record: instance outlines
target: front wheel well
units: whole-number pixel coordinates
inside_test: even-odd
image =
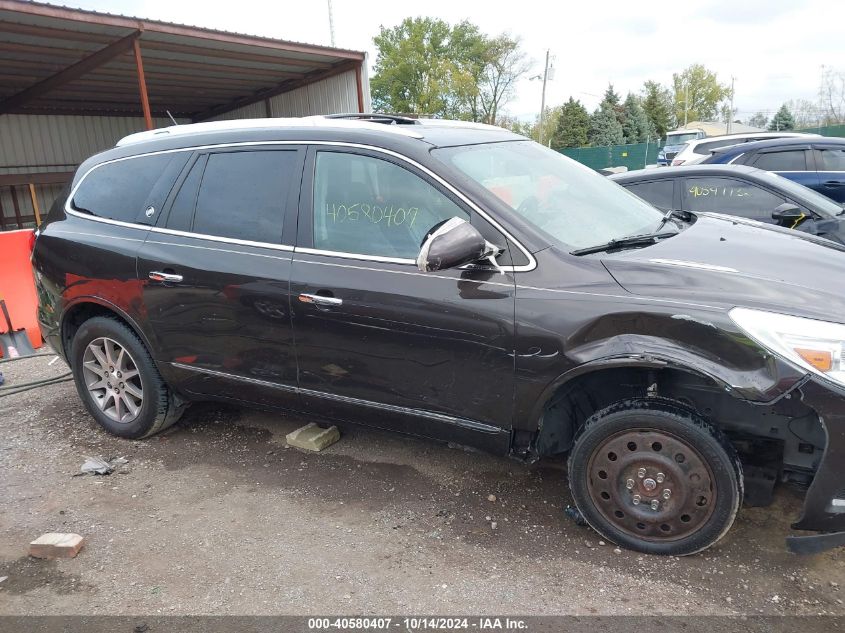
[[[625,400],[655,397],[677,403],[721,430],[745,458],[765,454],[773,457],[768,460],[794,472],[812,473],[818,465],[826,443],[823,427],[816,414],[797,398],[784,399],[775,404],[755,404],[735,396],[712,379],[697,373],[674,368],[614,367],[583,374],[561,385],[547,401],[541,413],[532,452],[537,457],[566,453],[570,450],[578,431],[593,414],[615,403]]]

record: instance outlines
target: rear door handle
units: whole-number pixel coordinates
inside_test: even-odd
[[[183,275],[161,272],[157,271],[153,271],[148,274],[149,279],[159,282],[170,283],[179,283],[183,281]]]
[[[831,180],[827,181],[826,180],[823,184],[828,187],[839,187],[845,185],[845,182],[841,181]]]
[[[338,298],[314,294],[309,294],[303,293],[298,296],[299,302],[325,306],[338,306],[342,305],[342,299]]]

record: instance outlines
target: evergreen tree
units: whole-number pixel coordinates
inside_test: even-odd
[[[617,120],[615,111],[602,104],[593,114],[590,119],[590,127],[588,138],[591,145],[596,146],[606,146],[622,144],[624,136],[621,123]]]
[[[786,104],[783,104],[774,116],[771,121],[768,128],[771,131],[786,131],[795,129],[795,122],[792,114]]]
[[[646,138],[648,137],[653,139],[656,135],[650,133],[652,132],[650,122],[643,109],[638,98],[630,92],[627,96],[623,106],[624,115],[622,124],[624,137],[624,143],[636,143],[645,142]]]
[[[560,108],[557,124],[552,137],[552,147],[557,149],[568,147],[581,147],[587,145],[590,128],[590,115],[581,102],[570,97],[568,101]]]

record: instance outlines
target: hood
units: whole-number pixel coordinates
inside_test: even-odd
[[[845,247],[806,234],[745,220],[700,214],[694,223],[677,235],[652,246],[603,255],[601,262],[618,283],[631,294],[685,301],[728,309],[740,306],[836,322],[845,323]]]

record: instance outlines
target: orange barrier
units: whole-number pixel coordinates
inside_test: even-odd
[[[28,229],[14,231],[0,232],[0,298],[5,299],[14,329],[26,328],[28,337],[33,347],[38,349],[43,343],[37,320],[37,296],[30,261],[30,247],[33,231]],[[0,318],[0,332],[6,332],[7,328],[5,322]]]

